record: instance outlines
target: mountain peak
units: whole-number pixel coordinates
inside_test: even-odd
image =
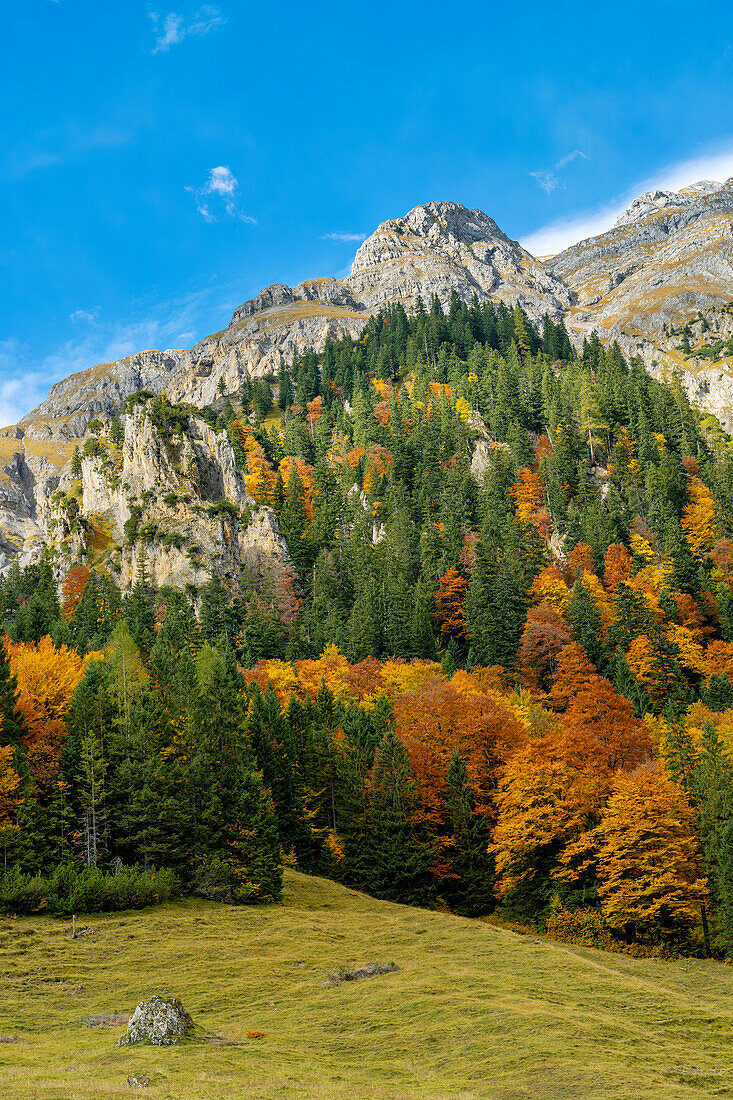
[[[475,242],[496,240],[506,244],[510,241],[489,216],[479,209],[470,209],[458,203],[446,200],[435,200],[415,207],[402,217],[388,220],[380,224],[372,235],[366,239],[357,251],[352,267],[352,276],[379,261],[378,257],[389,251],[388,239],[398,237],[415,249],[428,248],[441,250],[446,244],[453,245],[460,243],[468,245]]]
[[[719,182],[707,180],[700,180],[677,191],[658,189],[651,190],[637,197],[616,220],[614,226],[620,226],[627,225],[669,207],[686,207],[697,203],[703,198],[713,194],[722,189],[725,185]]]

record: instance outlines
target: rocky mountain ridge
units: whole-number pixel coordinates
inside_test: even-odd
[[[397,302],[412,310],[420,297],[427,304],[435,294],[445,307],[454,291],[463,300],[518,302],[533,320],[562,317],[575,341],[597,331],[604,341],[618,340],[627,353],[641,356],[652,374],[677,369],[690,396],[730,428],[733,418],[733,179],[721,184],[705,180],[677,192],[657,190],[638,197],[609,230],[541,262],[507,237],[486,213],[441,200],[416,207],[404,217],[384,222],[359,248],[348,277],[308,279],[294,287],[274,283],[235,310],[230,325],[187,350],[143,351],[114,363],[95,365],[54,385],[47,399],[17,425],[0,431],[0,549],[7,556],[39,546],[48,536],[49,500],[68,479],[71,454],[93,419],[109,420],[128,396],[142,389],[197,406],[211,404],[222,394],[237,394],[246,378],[265,377],[310,347],[320,350],[328,336],[358,335],[371,314]],[[85,496],[81,503],[84,512],[95,503]],[[120,565],[126,576],[134,564]]]

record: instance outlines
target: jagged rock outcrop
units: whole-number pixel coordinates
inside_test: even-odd
[[[82,556],[104,566],[125,590],[143,569],[153,584],[193,590],[205,585],[213,573],[236,591],[243,574],[261,578],[268,570],[276,573],[287,561],[287,552],[272,511],[256,505],[246,490],[225,432],[214,432],[206,423],[192,414],[179,432],[154,424],[149,403],[143,403],[123,417],[124,441],[116,446],[103,439],[81,457],[81,479],[68,472],[60,479],[58,491],[44,500],[37,517],[37,552],[47,541],[55,547],[59,574]]]
[[[344,282],[368,311],[374,311],[397,301],[412,309],[420,295],[427,306],[435,294],[445,307],[454,291],[463,301],[495,299],[513,305],[518,301],[533,320],[548,313],[557,318],[570,306],[571,297],[564,283],[502,232],[493,220],[480,210],[471,210],[451,202],[433,202],[417,207],[404,217],[384,223],[358,248],[350,276]]]

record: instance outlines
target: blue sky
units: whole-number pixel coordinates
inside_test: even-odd
[[[52,382],[84,367],[144,348],[188,346],[227,323],[234,307],[268,283],[346,271],[359,240],[384,219],[401,215],[419,203],[442,197],[482,208],[509,234],[543,253],[606,225],[630,197],[659,183],[679,186],[701,177],[733,176],[733,10],[728,0],[619,0],[602,6],[567,0],[505,4],[389,1],[258,4],[240,2],[148,4],[134,0],[0,0],[3,24],[0,198],[4,214],[0,253],[0,422],[9,423],[37,403]]]

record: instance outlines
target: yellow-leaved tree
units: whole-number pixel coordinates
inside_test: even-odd
[[[599,889],[604,917],[610,927],[636,937],[642,936],[654,940],[683,933],[697,920],[699,908],[707,899],[707,885],[702,870],[693,812],[684,794],[671,780],[657,761],[643,765],[629,774],[619,773],[597,831],[600,840],[598,865]]]
[[[698,477],[692,477],[688,485],[688,503],[683,512],[681,524],[685,539],[693,552],[702,555],[711,551],[716,540],[718,508],[710,490]]]
[[[24,717],[27,731],[22,747],[26,754],[35,780],[41,789],[46,788],[58,772],[65,719],[71,699],[83,673],[85,661],[76,651],[65,646],[55,647],[47,635],[36,644],[18,644],[6,643],[11,671],[18,681],[18,706]]]

